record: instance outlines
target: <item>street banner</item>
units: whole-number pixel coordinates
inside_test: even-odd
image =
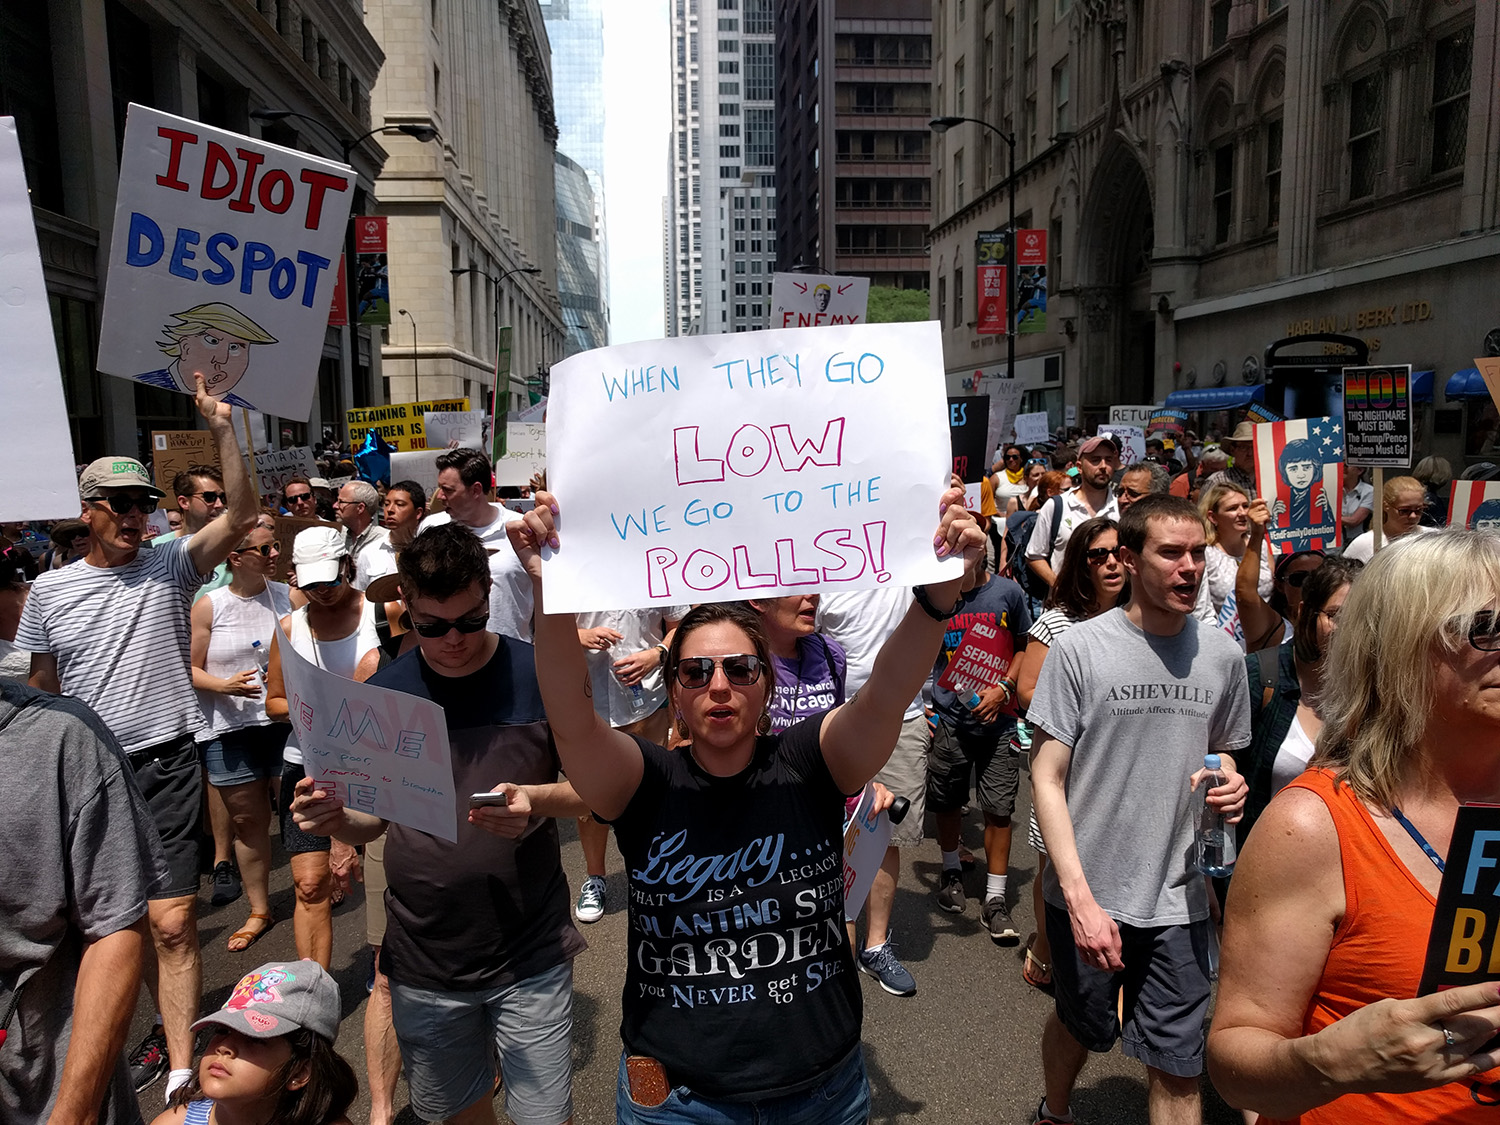
[[[124,137],[97,362],[100,371],[180,393],[194,394],[194,373],[204,373],[210,393],[231,404],[299,420],[309,418],[354,183],[352,170],[345,165],[131,103]]]
[[[522,486],[529,485],[533,476],[546,470],[546,426],[536,423],[522,423],[512,422],[509,426],[506,455],[494,463],[496,486]]]
[[[1021,380],[1010,378],[989,378],[976,381],[976,389],[989,397],[989,417],[984,457],[992,460],[1001,446],[1009,441],[1022,398],[1026,389]]]
[[[1152,405],[1114,405],[1109,408],[1109,416],[1108,421],[1110,425],[1134,426],[1144,428],[1148,426],[1154,414],[1159,408]]]
[[[426,448],[433,449],[471,448],[483,452],[487,449],[486,430],[488,419],[484,411],[425,412],[423,420]]]
[[[0,478],[6,486],[0,493],[0,522],[77,517],[81,508],[71,433],[35,225],[14,118],[0,116],[0,342],[0,399],[12,414],[0,447]]]
[[[965,483],[965,505],[972,511],[979,513],[981,504],[981,482],[990,474],[990,457],[985,447],[987,442],[989,401],[987,396],[948,398],[949,430],[952,453],[952,472]]]
[[[348,325],[348,299],[346,273],[347,269],[345,256],[341,254],[335,275],[334,290],[329,312],[328,323],[329,327],[343,327]]]
[[[1048,442],[1052,438],[1048,428],[1048,415],[1046,410],[1017,415],[1014,424],[1017,443],[1029,445]]]
[[[798,273],[776,273],[772,277],[770,326],[779,328],[864,323],[866,319],[870,280],[864,277],[821,275]]]
[[[1454,480],[1452,484],[1447,522],[1449,526],[1496,533],[1500,533],[1500,481],[1484,481]]]
[[[1175,438],[1180,438],[1185,434],[1188,417],[1188,411],[1163,408],[1154,408],[1147,424],[1147,434],[1159,431],[1165,432]]]
[[[978,303],[975,331],[980,334],[1003,334],[1007,332],[1007,254],[1006,231],[990,231],[977,233],[975,250],[976,266],[976,282],[975,291]]]
[[[1287,554],[1309,550],[1326,550],[1343,544],[1340,516],[1344,452],[1341,419],[1332,417],[1294,419],[1254,425],[1254,455],[1257,494],[1268,501],[1272,518],[1268,533],[1273,554]]]
[[[430,412],[469,411],[469,399],[458,399],[415,402],[346,410],[346,422],[349,448],[355,448],[362,444],[366,431],[374,429],[399,452],[428,449],[423,417]]]
[[[1500,957],[1495,956],[1500,933],[1500,806],[1489,804],[1463,804],[1458,808],[1438,893],[1417,995],[1424,995],[1454,987],[1500,979]]]
[[[391,324],[387,248],[387,218],[383,216],[360,215],[354,218],[356,260],[357,322],[362,325],[382,326]]]
[[[277,497],[292,476],[316,477],[318,473],[311,449],[305,446],[286,449],[258,452],[254,456],[253,465],[259,498]],[[251,463],[247,457],[247,470]]]
[[[291,719],[305,763],[305,772],[317,788],[340,799],[347,808],[385,819],[455,843],[460,814],[466,816],[467,795],[456,793],[444,710],[436,702],[415,695],[350,680],[321,668],[299,655],[279,634],[276,638]]]
[[[1047,306],[1048,288],[1047,265],[1047,231],[1043,229],[1023,229],[1017,232],[1016,329],[1018,334],[1041,333],[1047,331]]]
[[[1413,420],[1410,392],[1411,365],[1380,367],[1343,367],[1343,393],[1346,463],[1352,466],[1408,469],[1412,463]]]
[[[177,507],[173,490],[173,478],[192,465],[209,465],[219,469],[217,450],[212,434],[206,430],[188,430],[184,431],[152,431],[152,474],[154,483],[165,495],[164,503],[173,509]]]
[[[1120,461],[1122,466],[1139,463],[1145,459],[1145,436],[1142,427],[1134,425],[1100,425],[1097,429],[1097,434],[1113,436],[1120,446]]]
[[[873,812],[875,797],[873,782],[867,784],[853,812],[847,817],[844,835],[843,871],[844,881],[845,916],[857,916],[865,901],[888,848],[892,827],[887,814]]]
[[[962,563],[933,554],[937,494],[948,482],[951,465],[939,324],[930,321],[682,337],[601,348],[562,361],[555,367],[547,429],[549,489],[559,498],[562,547],[544,551],[544,602],[547,613],[772,597],[809,590],[854,590],[942,581],[959,573]]]
[[[495,372],[495,380],[492,390],[490,432],[494,444],[490,454],[492,464],[506,455],[508,434],[507,429],[512,351],[512,327],[504,326],[498,331]]]

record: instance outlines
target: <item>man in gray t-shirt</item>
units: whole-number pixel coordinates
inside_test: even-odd
[[[1109,1051],[1116,1039],[1147,1066],[1151,1103],[1177,1119],[1200,1119],[1198,1085],[1210,988],[1208,898],[1204,877],[1193,869],[1198,785],[1206,753],[1220,753],[1226,783],[1209,791],[1208,802],[1236,821],[1248,791],[1231,755],[1249,744],[1249,702],[1242,655],[1232,639],[1191,617],[1204,572],[1205,533],[1200,516],[1188,500],[1151,494],[1132,504],[1119,521],[1120,559],[1131,580],[1131,599],[1125,606],[1073,627],[1049,650],[1028,715],[1035,728],[1032,775],[1035,809],[1050,859],[1044,890],[1047,932],[1052,944],[1056,1007],[1042,1035],[1046,1094],[1034,1121],[1068,1122],[1071,1091],[1090,1050]],[[1123,1026],[1116,1014],[1116,993],[1123,987],[1127,1003]]]

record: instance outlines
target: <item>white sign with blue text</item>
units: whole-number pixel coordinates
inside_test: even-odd
[[[131,103],[125,131],[97,364],[101,371],[172,391],[193,394],[195,373],[203,373],[210,393],[230,404],[298,420],[309,418],[354,186],[353,172],[345,165]]]
[[[937,582],[958,575],[961,563],[935,556],[932,541],[939,519],[936,500],[948,480],[952,461],[940,329],[935,322],[792,329],[678,338],[621,345],[580,354],[554,366],[547,430],[547,477],[560,507],[560,550],[544,553],[544,603],[547,613],[644,607]]]

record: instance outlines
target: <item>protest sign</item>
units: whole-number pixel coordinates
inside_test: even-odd
[[[1268,530],[1273,554],[1286,554],[1313,549],[1324,550],[1343,544],[1339,511],[1342,494],[1343,456],[1342,422],[1336,417],[1295,419],[1254,425],[1254,452],[1256,487],[1259,496],[1267,500],[1273,518]]]
[[[438,450],[417,451],[394,453],[391,458],[391,481],[411,481],[422,486],[428,497],[428,512],[439,510],[441,505],[434,507],[434,502],[438,499],[437,492],[438,472],[435,461],[442,451]]]
[[[1100,425],[1097,430],[1098,435],[1109,435],[1114,437],[1120,446],[1120,461],[1122,466],[1138,463],[1145,458],[1145,437],[1141,427],[1132,425],[1112,425]]]
[[[1454,987],[1500,979],[1500,889],[1500,805],[1464,804],[1457,811],[1428,939],[1418,996]]]
[[[161,506],[147,515],[146,525],[142,533],[142,541],[147,542],[172,531],[168,518],[169,512],[180,511],[174,496],[162,499]]]
[[[843,865],[845,916],[857,916],[868,894],[889,844],[892,828],[888,815],[873,811],[875,796],[873,783],[867,783],[857,805],[847,819],[844,835]]]
[[[284,488],[288,480],[294,476],[315,477],[318,473],[311,449],[304,446],[287,449],[256,452],[253,462],[259,497],[276,497]]]
[[[986,394],[990,401],[985,453],[985,458],[993,458],[1000,446],[1009,441],[1025,388],[1020,380],[1012,378],[990,378],[976,381],[976,390]]]
[[[1410,468],[1412,461],[1412,407],[1410,393],[1411,366],[1404,365],[1385,367],[1343,367],[1343,393],[1346,463],[1355,466],[1379,468]]]
[[[436,411],[423,414],[424,438],[428,449],[439,449],[470,448],[482,451],[487,449],[485,432],[488,420],[484,411]]]
[[[528,485],[534,475],[546,469],[546,427],[536,423],[512,423],[508,427],[507,452],[504,457],[495,462],[495,482],[497,486],[515,486]]]
[[[980,334],[1005,334],[1008,330],[1007,258],[1006,233],[1001,230],[977,233],[975,250],[976,272],[977,315],[974,331]]]
[[[974,396],[948,399],[952,470],[966,485],[965,503],[969,510],[980,512],[981,494],[980,484],[990,471],[987,450],[989,398]]]
[[[344,530],[340,524],[326,521],[313,517],[301,517],[285,515],[277,515],[274,520],[274,537],[279,546],[279,552],[273,576],[276,581],[286,582],[291,571],[294,542],[297,534],[310,527],[323,527]]]
[[[354,222],[356,255],[357,323],[364,325],[387,325],[391,324],[387,252],[387,216],[361,215]]]
[[[795,273],[778,273],[773,275],[771,296],[772,314],[768,322],[770,326],[780,328],[865,323],[870,280],[863,277],[824,276]]]
[[[512,326],[504,326],[499,329],[497,340],[494,384],[491,389],[490,435],[494,444],[490,454],[492,464],[506,454],[507,431],[512,353]]]
[[[1027,444],[1044,443],[1052,439],[1048,427],[1048,415],[1046,410],[1024,414],[1018,414],[1014,420],[1015,439],[1018,443]]]
[[[520,423],[532,423],[541,424],[545,422],[548,398],[543,396],[536,403],[529,405],[515,413],[512,421]]]
[[[960,561],[935,557],[936,501],[951,468],[939,326],[933,321],[681,337],[598,349],[564,360],[554,368],[547,445],[548,481],[561,506],[561,549],[546,552],[544,595],[547,613],[779,596],[811,588],[852,590],[941,581],[960,572]],[[661,456],[667,440],[674,456]]]
[[[152,471],[154,483],[168,498],[169,506],[176,507],[173,489],[173,478],[192,465],[209,465],[219,469],[217,450],[212,434],[206,430],[152,431]]]
[[[304,758],[306,775],[321,789],[339,797],[348,808],[410,827],[451,842],[456,842],[460,800],[466,804],[467,794],[456,794],[444,710],[433,701],[407,693],[349,680],[306,661],[280,634],[276,638],[291,719]]]
[[[1188,411],[1163,408],[1154,408],[1147,424],[1147,434],[1162,431],[1174,437],[1180,437],[1185,434],[1188,415]]]
[[[1500,533],[1500,481],[1480,481],[1456,480],[1452,482],[1447,522],[1449,526]]]
[[[1077,425],[1077,409],[1076,405],[1066,405],[1064,409],[1064,424],[1069,427]]]
[[[1151,405],[1114,405],[1109,408],[1109,416],[1108,421],[1111,426],[1119,425],[1146,428],[1150,423],[1158,408]]]
[[[1246,409],[1246,420],[1256,423],[1278,422],[1284,420],[1281,415],[1260,403],[1252,402]]]
[[[131,103],[125,130],[97,363],[99,371],[192,395],[195,372],[205,374],[209,392],[230,403],[300,420],[309,418],[354,183],[352,171],[345,165]]]
[[[1047,231],[1043,229],[1022,229],[1017,232],[1016,260],[1017,264],[1016,289],[1016,330],[1019,335],[1046,332],[1048,287],[1047,268]]]
[[[1484,381],[1493,402],[1500,408],[1500,357],[1481,357],[1474,360],[1475,365]]]
[[[947,666],[937,680],[937,685],[961,697],[993,687],[1004,679],[1015,654],[1011,630],[976,620],[967,627],[953,649]],[[949,642],[945,639],[944,647],[949,649]]]
[[[375,407],[349,409],[345,411],[349,448],[356,448],[363,443],[366,432],[373,429],[397,450],[405,452],[427,449],[423,416],[428,413],[465,412],[469,411],[469,399],[459,399],[392,404]]]
[[[0,341],[0,400],[15,412],[0,444],[0,477],[7,485],[0,495],[0,522],[78,517],[81,505],[73,456],[73,447],[48,298],[14,118],[0,116]]]

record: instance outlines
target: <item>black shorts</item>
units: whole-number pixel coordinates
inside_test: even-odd
[[[127,754],[138,785],[148,805],[161,842],[169,876],[166,887],[150,896],[154,900],[166,900],[196,895],[199,887],[199,860],[203,791],[202,771],[193,735],[189,734]]]
[[[283,849],[290,855],[331,851],[331,837],[312,835],[304,832],[297,827],[290,812],[290,805],[295,795],[295,785],[306,776],[303,765],[284,762],[282,766],[280,796],[278,803],[281,840]]]
[[[1051,944],[1057,1016],[1069,1033],[1089,1051],[1107,1052],[1121,1039],[1123,1053],[1161,1072],[1180,1077],[1197,1077],[1203,1069],[1206,1018],[1210,995],[1209,942],[1213,939],[1208,919],[1181,925],[1141,928],[1119,923],[1124,970],[1110,973],[1087,964],[1078,955],[1067,910],[1046,903],[1046,929]],[[1117,1019],[1116,995],[1124,989],[1124,1026]]]
[[[958,729],[945,717],[940,717],[929,755],[927,790],[927,803],[936,812],[952,812],[961,809],[969,800],[971,779],[981,812],[1004,820],[1013,814],[1019,786],[1019,764],[1017,755],[1010,750],[1010,737],[1014,729],[1013,722],[998,722],[978,732]]]

